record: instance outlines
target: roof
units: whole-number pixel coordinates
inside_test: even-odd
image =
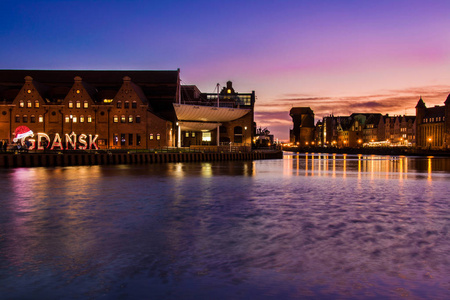
[[[176,114],[178,120],[183,121],[190,121],[213,122],[227,122],[232,121],[238,119],[242,117],[251,111],[251,109],[232,108],[222,107],[203,106],[195,105],[177,104],[173,104]]]
[[[445,106],[436,106],[434,107],[428,108],[426,109],[424,117],[427,118],[445,117]]]
[[[309,107],[292,107],[290,111],[290,115],[310,114],[314,114],[311,108]]]
[[[179,69],[177,70],[160,71],[138,70],[0,70],[0,101],[12,102],[19,92],[25,82],[25,77],[29,76],[33,78],[33,84],[39,87],[39,92],[44,99],[49,102],[57,103],[64,99],[74,83],[74,78],[77,76],[81,77],[82,83],[93,100],[101,101],[104,97],[113,98],[117,93],[122,85],[124,76],[130,77],[134,87],[140,98],[150,100],[153,108],[157,111],[169,111],[173,110],[172,103],[176,102],[179,80]]]

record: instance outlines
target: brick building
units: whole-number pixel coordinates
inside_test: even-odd
[[[35,135],[26,137],[38,145],[45,140],[54,145],[54,149],[91,149],[91,141],[94,148],[105,149],[153,149],[157,148],[196,145],[214,145],[219,132],[220,140],[229,141],[239,145],[250,144],[253,137],[253,119],[254,91],[250,94],[229,93],[227,88],[219,97],[220,107],[211,107],[207,102],[208,94],[201,94],[196,87],[192,88],[198,97],[196,105],[182,104],[179,71],[97,71],[75,70],[0,70],[0,139],[11,144],[18,135],[23,136],[17,129],[26,130]],[[203,112],[189,119],[177,108],[181,106],[188,111]],[[186,144],[181,138],[187,135],[200,137]]]

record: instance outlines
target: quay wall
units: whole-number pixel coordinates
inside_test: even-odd
[[[180,162],[196,162],[219,161],[251,160],[268,159],[280,159],[283,155],[281,151],[263,152],[254,152],[232,153],[201,153],[197,152],[193,153],[108,153],[101,152],[95,153],[0,153],[0,168],[31,167],[45,167],[66,166],[89,165],[135,164],[157,163]]]

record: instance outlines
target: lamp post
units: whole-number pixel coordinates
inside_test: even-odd
[[[431,149],[431,145],[432,139],[431,137],[428,138],[429,146],[429,151]]]

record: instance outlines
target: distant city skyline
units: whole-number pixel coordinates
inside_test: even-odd
[[[279,140],[288,140],[292,122],[288,111],[293,107],[311,106],[318,120],[326,115],[347,115],[358,112],[370,112],[414,115],[417,102],[421,95],[428,106],[442,105],[450,91],[450,17],[450,2],[446,1],[246,1],[163,1],[24,1],[1,1],[0,6],[0,69],[113,69],[168,70],[181,69],[182,84],[195,84],[203,92],[213,92],[217,82],[224,86],[231,79],[237,92],[256,92],[255,120],[258,127],[267,127]]]

